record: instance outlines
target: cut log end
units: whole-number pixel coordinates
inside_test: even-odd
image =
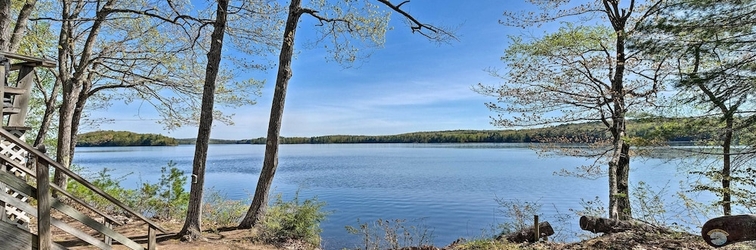
[[[739,242],[756,240],[756,215],[734,215],[732,216],[723,216],[712,219],[706,222],[702,227],[701,233],[705,242],[711,246],[716,247],[720,247]]]

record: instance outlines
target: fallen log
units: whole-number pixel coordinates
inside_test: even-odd
[[[637,230],[649,232],[667,232],[669,230],[636,220],[621,220],[606,218],[591,216],[581,216],[579,223],[581,229],[595,233],[602,233],[609,234],[632,230]]]
[[[517,243],[530,242],[535,242],[535,227],[531,226],[532,227],[525,228],[516,232],[508,234],[503,234],[499,235],[496,239],[498,240],[505,239],[509,242]],[[539,235],[538,239],[549,236],[554,234],[554,231],[551,225],[546,221],[538,223],[538,227]]]
[[[703,225],[701,233],[706,243],[714,247],[720,247],[739,242],[746,241],[756,240],[756,215],[733,215],[731,216],[723,216],[712,219],[708,221]]]

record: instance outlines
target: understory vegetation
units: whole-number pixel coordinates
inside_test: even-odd
[[[168,162],[166,166],[162,166],[160,178],[155,183],[147,182],[141,182],[136,189],[124,188],[121,184],[129,174],[114,176],[114,170],[106,168],[86,176],[94,185],[138,212],[159,221],[174,221],[183,220],[189,200],[189,193],[184,187],[188,180],[187,176],[184,172],[177,168],[175,162]],[[330,212],[324,210],[325,202],[319,201],[315,198],[300,199],[298,193],[289,200],[284,200],[279,193],[272,203],[265,220],[258,228],[258,237],[257,241],[272,244],[284,243],[292,240],[302,242],[313,248],[319,247],[321,230],[319,225]],[[237,226],[247,209],[249,200],[239,200],[229,199],[224,193],[209,187],[203,200],[203,227],[212,232],[217,232],[222,228]],[[99,210],[114,215],[127,215],[124,211],[77,182],[71,181],[68,186],[70,193],[88,203]],[[74,169],[80,172],[86,172],[86,169]]]

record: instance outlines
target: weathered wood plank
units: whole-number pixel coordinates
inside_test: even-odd
[[[93,237],[82,232],[68,225],[63,222],[53,218],[49,217],[50,219],[50,224],[67,232],[87,242],[96,246],[101,243]],[[7,202],[15,207],[19,208],[31,215],[39,219],[38,213],[31,205],[21,201],[3,192],[0,192],[0,199],[5,199]],[[39,237],[34,237],[37,241],[33,244],[39,247]],[[52,242],[47,246],[53,246],[52,249],[56,248]],[[43,248],[37,248],[40,249],[45,249]]]
[[[156,231],[153,227],[149,227],[148,232],[148,250],[155,250],[156,248]]]
[[[4,93],[7,94],[18,95],[26,93],[26,90],[25,90],[21,88],[8,86],[4,86],[3,89]]]
[[[118,222],[116,219],[106,213],[99,210],[95,208],[86,202],[76,197],[72,194],[52,183],[50,183],[50,186],[54,189],[60,194],[62,194],[71,199],[99,215],[104,217],[106,221],[111,221],[111,223],[118,225],[123,225],[123,223]]]
[[[36,166],[37,182],[37,194],[38,192],[37,201],[37,220],[38,238],[39,250],[51,250],[52,237],[51,232],[51,198],[49,190],[49,167],[45,164],[36,164],[36,157],[32,156],[29,160],[29,166]]]
[[[36,208],[35,208],[29,204],[18,199],[4,192],[0,192],[0,200],[1,200],[8,204],[21,210],[34,217],[37,217],[37,213]]]
[[[6,163],[11,165],[19,169],[28,175],[32,177],[36,178],[36,174],[35,171],[32,171],[22,164],[14,160],[13,160],[8,156],[4,154],[0,154],[0,160],[5,161]]]
[[[32,197],[37,197],[36,189],[24,182],[24,181],[9,173],[4,171],[0,171],[0,182],[4,183],[9,187],[27,196]]]
[[[0,136],[4,137],[5,139],[14,143],[28,152],[39,157],[39,161],[49,163],[50,167],[55,167],[56,171],[60,171],[67,175],[72,179],[77,181],[94,192],[106,199],[112,203],[145,222],[149,225],[164,233],[167,233],[167,231],[152,221],[148,219],[141,214],[136,212],[118,200],[113,197],[72,171],[62,166],[62,165],[32,146],[14,136],[9,132],[3,129],[0,129]]]
[[[104,240],[103,238],[104,243],[108,245],[112,245],[112,238],[107,235],[104,235]],[[104,225],[107,227],[112,229],[112,221],[108,220],[110,219],[105,218],[104,221]]]
[[[19,72],[18,79],[17,87],[25,91],[23,94],[15,96],[13,99],[13,108],[20,108],[19,112],[9,117],[8,126],[24,126],[27,114],[29,109],[28,107],[30,99],[30,94],[31,88],[33,84],[34,74],[34,68],[29,66],[21,68]]]
[[[84,241],[88,243],[101,249],[112,249],[112,247],[90,235],[73,227],[62,221],[58,220],[54,218],[51,218],[51,223],[56,227]],[[42,250],[43,248],[41,247],[38,249]]]
[[[55,67],[57,65],[55,61],[48,59],[28,56],[12,53],[0,51],[0,55],[4,56],[8,58],[34,63],[36,65],[44,67],[49,68]]]
[[[126,246],[132,249],[143,249],[143,247],[130,239],[118,233],[104,225],[89,217],[81,213],[75,209],[60,202],[56,198],[52,202],[52,207],[61,212],[82,223],[95,230],[108,236]]]
[[[32,235],[31,233],[19,228],[14,224],[3,221],[0,221],[0,239],[3,239],[1,244],[3,249],[17,249],[32,250]]]
[[[53,242],[51,246],[52,250],[68,250],[68,249],[57,243]],[[33,234],[32,235],[32,250],[37,249],[38,249],[37,241],[37,235]]]
[[[143,247],[130,239],[122,235],[79,212],[75,209],[62,203],[58,200],[54,198],[51,198],[51,207],[79,221],[93,229],[110,237],[124,245],[133,249],[143,249]],[[11,196],[0,191],[0,199],[5,200],[10,204],[22,210],[35,217],[39,218],[38,213],[34,207]],[[21,182],[15,177],[11,177],[7,182],[12,188],[32,197],[36,196],[36,189],[25,183]],[[0,181],[5,182],[5,178],[9,177],[7,173],[0,172]]]
[[[5,91],[3,87],[6,85],[7,79],[6,74],[9,72],[6,72],[6,68],[4,64],[5,63],[0,63],[0,107],[5,107],[4,98],[5,94],[4,91]],[[1,119],[0,119],[1,122],[3,120]]]
[[[17,114],[21,112],[21,109],[19,108],[14,107],[10,108],[3,108],[2,110],[3,114]]]

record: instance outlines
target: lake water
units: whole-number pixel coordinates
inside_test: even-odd
[[[574,239],[578,231],[577,218],[570,209],[582,210],[581,199],[592,200],[597,196],[606,204],[608,190],[606,177],[593,180],[589,179],[555,176],[553,172],[591,163],[584,159],[566,156],[541,158],[525,144],[329,144],[281,145],[279,167],[273,183],[275,192],[283,193],[287,198],[300,189],[300,199],[316,196],[327,203],[326,209],[334,212],[321,224],[323,244],[326,249],[338,249],[355,246],[361,241],[358,236],[347,234],[345,225],[356,226],[358,218],[361,222],[369,222],[379,219],[407,219],[409,223],[421,224],[432,230],[434,243],[440,247],[462,237],[470,238],[482,236],[482,230],[506,221],[500,212],[495,198],[542,203],[543,220],[551,220],[553,226],[563,228]],[[114,169],[114,177],[133,172],[122,183],[123,187],[135,188],[140,180],[155,182],[159,176],[161,167],[172,161],[189,176],[195,147],[187,145],[173,147],[103,147],[77,148],[74,164],[93,172],[105,168]],[[264,145],[210,145],[205,187],[221,191],[233,199],[249,199],[254,191],[263,160]],[[645,181],[655,188],[666,187],[668,207],[675,206],[676,201],[672,198],[682,177],[677,174],[677,164],[657,159],[631,161],[631,183]],[[558,225],[553,221],[557,215],[573,215],[566,225]],[[704,201],[713,197],[698,197]]]

